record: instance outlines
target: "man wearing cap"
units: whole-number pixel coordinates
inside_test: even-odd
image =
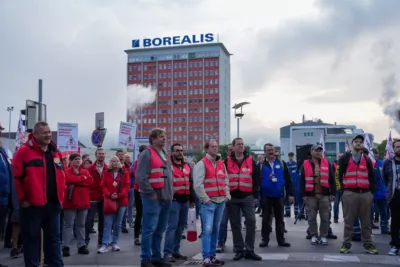
[[[327,238],[329,229],[330,211],[330,202],[335,200],[336,188],[333,169],[327,159],[322,157],[323,147],[319,144],[311,146],[311,159],[305,160],[300,171],[301,175],[299,180],[301,194],[305,203],[306,203],[309,217],[308,221],[309,225],[309,229],[311,236],[311,244],[315,245],[315,244],[319,243],[324,245],[328,244]],[[319,212],[321,221],[318,235],[318,227],[316,218]]]
[[[344,241],[339,253],[347,253],[350,251],[352,238],[354,221],[358,217],[361,223],[361,232],[364,242],[363,246],[365,251],[371,254],[378,254],[377,250],[372,243],[371,230],[371,221],[370,216],[373,199],[373,194],[376,190],[376,184],[373,166],[371,161],[367,156],[362,153],[364,139],[364,135],[356,135],[352,140],[352,150],[339,159],[338,168],[336,174],[338,191],[343,189],[342,199],[344,222]]]

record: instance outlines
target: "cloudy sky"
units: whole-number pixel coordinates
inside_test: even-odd
[[[120,121],[125,119],[126,107],[126,57],[124,50],[130,48],[132,39],[211,32],[216,33],[232,54],[232,102],[248,101],[252,104],[246,107],[245,116],[241,123],[241,134],[251,143],[270,141],[277,143],[279,139],[279,128],[293,121],[300,122],[303,113],[308,118],[321,118],[324,122],[355,125],[375,134],[376,142],[384,139],[393,123],[390,119],[400,98],[398,82],[400,71],[399,65],[400,53],[400,0],[316,0],[249,0],[245,1],[227,0],[85,0],[54,1],[48,0],[24,1],[0,1],[0,108],[0,120],[8,132],[8,119],[7,106],[14,106],[16,111],[12,113],[12,130],[15,131],[20,109],[24,107],[26,99],[37,100],[37,84],[40,77],[44,82],[44,100],[48,108],[48,120],[54,130],[58,122],[79,122],[80,140],[87,144],[94,125],[94,113],[104,111],[106,115],[106,126],[109,130],[106,144],[111,145],[117,143],[117,133]],[[237,125],[232,116],[232,134]]]

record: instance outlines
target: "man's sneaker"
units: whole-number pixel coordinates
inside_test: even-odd
[[[78,250],[78,254],[87,255],[89,254],[89,251],[86,245],[81,246]]]
[[[340,250],[340,253],[345,254],[347,254],[349,251],[350,253],[351,245],[350,243],[343,243],[343,244]]]
[[[324,245],[328,245],[328,242],[326,237],[321,237],[320,240],[320,244]]]
[[[203,266],[205,267],[209,267],[214,266],[210,259],[211,258],[205,258],[203,261]]]
[[[98,249],[97,253],[98,251],[98,254],[102,254],[107,252],[108,250],[106,246],[102,246]]]
[[[379,226],[376,225],[372,223],[371,226],[372,229],[379,229]]]
[[[20,253],[19,253],[18,249],[14,248],[10,251],[10,257],[14,259],[14,258],[18,258]]]
[[[112,251],[117,252],[115,251],[120,251],[120,248],[117,244],[113,243],[112,246]]]
[[[319,244],[318,243],[318,238],[316,236],[312,236],[310,243],[313,245]]]
[[[364,243],[363,247],[364,247],[365,252],[369,253],[370,254],[378,254],[378,252],[376,248],[373,244],[369,243]]]
[[[151,262],[150,260],[142,260],[141,263],[140,267],[154,267],[154,266]]]
[[[220,253],[224,252],[224,245],[217,245],[216,252],[216,253]]]
[[[399,252],[399,248],[398,248],[394,246],[393,245],[388,253],[388,255],[393,256],[397,256],[398,252]]]
[[[213,266],[221,266],[225,264],[225,262],[216,258],[214,255],[211,259],[211,264],[212,262]]]
[[[134,245],[139,246],[141,245],[141,242],[139,238],[135,238],[134,243]]]
[[[68,247],[63,247],[62,249],[62,253],[63,257],[69,257],[70,255],[70,248]]]

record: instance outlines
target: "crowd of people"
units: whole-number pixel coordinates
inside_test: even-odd
[[[183,146],[178,143],[172,145],[168,154],[165,149],[167,137],[164,129],[153,129],[149,136],[149,146],[140,146],[138,159],[133,163],[130,155],[120,149],[106,164],[104,148],[97,148],[94,163],[88,155],[70,154],[66,161],[51,139],[51,130],[46,122],[38,122],[24,145],[18,149],[11,160],[4,150],[0,147],[0,234],[4,234],[5,246],[11,248],[10,257],[18,257],[22,252],[26,267],[39,266],[41,241],[43,240],[44,263],[48,266],[63,266],[63,258],[73,255],[72,240],[76,239],[76,253],[85,255],[90,253],[88,248],[91,234],[97,232],[98,254],[121,250],[118,244],[120,233],[128,233],[127,226],[134,228],[134,244],[141,247],[141,267],[161,266],[170,267],[173,262],[188,259],[180,250],[180,244],[184,234],[189,208],[196,208],[196,213],[201,222],[200,236],[202,245],[203,266],[222,266],[225,262],[217,258],[217,253],[224,251],[229,220],[233,234],[233,260],[247,259],[258,261],[263,258],[255,253],[256,225],[256,213],[261,213],[262,223],[260,248],[268,246],[274,220],[277,244],[282,247],[291,247],[285,236],[286,232],[284,218],[290,216],[291,207],[293,203],[296,219],[302,218],[308,221],[307,237],[313,245],[327,245],[330,238],[337,238],[330,227],[332,218],[334,223],[338,223],[339,203],[342,203],[344,222],[343,244],[339,253],[348,253],[351,248],[351,241],[363,241],[364,250],[371,254],[379,254],[372,241],[371,228],[380,228],[375,225],[379,217],[381,234],[391,235],[389,255],[397,255],[400,247],[400,140],[393,141],[394,157],[381,162],[376,151],[372,160],[363,146],[364,136],[358,135],[352,139],[352,149],[339,157],[333,164],[323,157],[323,147],[319,144],[311,146],[309,158],[305,159],[300,169],[289,152],[289,162],[282,161],[273,144],[264,144],[264,154],[255,161],[252,156],[246,153],[244,139],[236,137],[228,147],[228,156],[222,160],[217,141],[211,140],[204,145],[204,154],[201,161],[188,163],[184,155]],[[321,217],[319,227],[317,221],[317,214]],[[163,251],[160,246],[164,238]],[[94,229],[96,219],[98,228]]]

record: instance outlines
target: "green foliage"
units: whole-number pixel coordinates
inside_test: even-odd
[[[387,140],[383,140],[377,147],[377,149],[379,153],[379,157],[382,158],[384,157],[386,150]]]

